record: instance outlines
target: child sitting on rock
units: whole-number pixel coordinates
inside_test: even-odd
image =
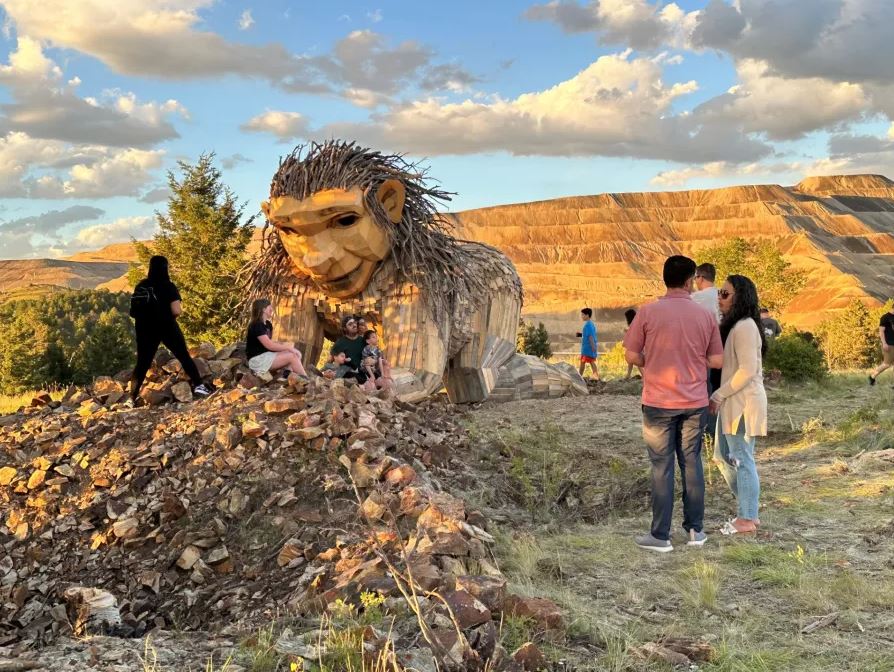
[[[368,380],[375,381],[382,377],[382,353],[378,346],[378,338],[377,333],[373,330],[368,330],[363,333],[363,338],[366,345],[363,347],[361,364],[366,374]]]
[[[330,354],[330,361],[322,368],[322,375],[328,379],[343,378],[350,377],[355,371],[347,364],[348,358],[344,350],[333,348]]]

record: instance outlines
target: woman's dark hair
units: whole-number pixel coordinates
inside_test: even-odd
[[[251,316],[249,326],[250,326],[256,323],[264,324],[263,315],[264,310],[270,305],[270,300],[261,298],[256,300],[252,303]]]
[[[363,342],[367,342],[370,336],[376,334],[375,330],[368,330],[364,332],[363,337]]]
[[[161,283],[170,282],[169,269],[169,263],[166,257],[159,255],[155,255],[150,258],[148,269],[147,277],[151,284],[156,285]]]
[[[636,316],[637,312],[635,309],[627,309],[624,314],[627,325],[630,326],[633,320]]]
[[[733,304],[728,314],[724,315],[720,325],[721,337],[724,345],[730,332],[737,322],[743,319],[751,319],[755,322],[761,341],[761,355],[766,355],[767,345],[763,330],[761,326],[759,307],[760,307],[756,288],[752,280],[742,275],[729,275],[726,280],[732,285],[734,291]]]

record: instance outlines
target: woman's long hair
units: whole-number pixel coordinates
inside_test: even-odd
[[[733,304],[729,313],[723,316],[720,326],[721,337],[724,345],[730,332],[737,322],[743,319],[753,319],[757,327],[761,342],[761,355],[766,355],[767,345],[760,319],[760,305],[755,285],[749,278],[741,275],[729,275],[726,280],[732,285],[734,292]]]
[[[169,272],[169,263],[166,257],[160,255],[156,255],[151,257],[148,268],[147,278],[154,287],[162,284],[171,282]]]
[[[264,310],[272,303],[267,299],[264,298],[255,300],[252,304],[249,327],[256,323],[264,324],[263,315]]]

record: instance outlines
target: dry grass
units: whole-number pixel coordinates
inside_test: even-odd
[[[44,391],[29,391],[18,394],[4,395],[0,395],[0,415],[14,413],[22,407],[29,405],[32,399]],[[49,394],[54,400],[58,400],[62,398],[64,391],[60,390],[49,390]]]
[[[826,384],[785,387],[770,391],[770,436],[758,442],[758,459],[762,482],[762,527],[757,539],[722,538],[715,530],[735,511],[734,500],[718,474],[709,479],[706,516],[707,546],[693,549],[679,543],[670,555],[644,553],[634,547],[630,537],[648,526],[647,500],[643,497],[639,508],[628,505],[586,522],[564,510],[534,522],[526,515],[514,517],[501,510],[505,522],[498,537],[497,556],[515,592],[551,597],[566,610],[567,633],[559,648],[581,669],[620,670],[665,669],[630,655],[631,648],[670,635],[707,639],[713,644],[718,656],[698,669],[716,672],[894,670],[894,519],[894,469],[890,462],[866,462],[867,456],[894,443],[894,414],[891,390],[881,386],[869,388],[861,374],[834,375]],[[535,415],[523,402],[475,411],[479,426],[506,426],[527,435],[559,426],[567,439],[558,443],[571,475],[597,489],[609,479],[627,479],[631,487],[648,466],[640,435],[638,398],[603,395],[595,399],[540,405]],[[834,611],[840,614],[835,622],[806,635],[800,630]],[[607,467],[609,457],[631,465],[618,476]],[[496,469],[506,458],[492,457],[481,468]]]

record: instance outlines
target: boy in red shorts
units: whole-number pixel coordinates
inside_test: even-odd
[[[599,375],[598,369],[597,332],[596,327],[592,320],[592,308],[586,307],[581,310],[581,318],[584,324],[580,335],[582,339],[581,344],[581,352],[579,370],[580,375],[583,376],[586,364],[590,364],[594,380],[599,381]]]

